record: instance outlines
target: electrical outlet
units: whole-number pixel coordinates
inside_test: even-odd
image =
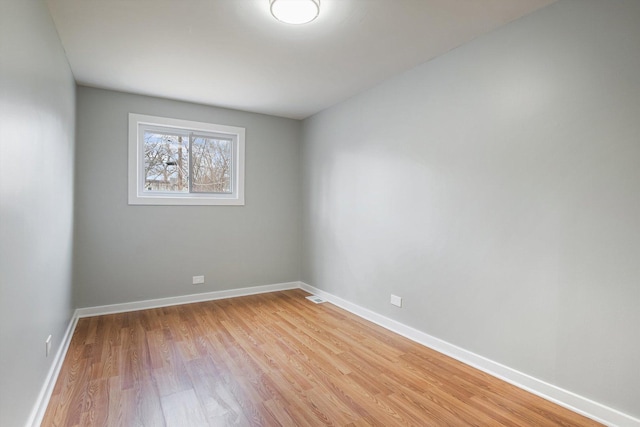
[[[193,282],[192,280],[193,285],[202,284],[206,283],[205,282],[205,276],[193,276]]]
[[[398,296],[392,294],[390,299],[390,303],[395,306],[400,307],[402,307],[402,298]]]
[[[52,335],[49,335],[46,340],[45,343],[45,356],[48,357],[50,353],[51,349],[51,345]]]

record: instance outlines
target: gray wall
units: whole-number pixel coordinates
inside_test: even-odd
[[[305,120],[303,131],[303,281],[483,356],[635,416],[640,416],[640,120],[640,1],[563,0]],[[401,310],[388,304],[391,292],[405,298]]]
[[[79,87],[77,95],[78,122],[77,149],[75,271],[76,306],[85,307],[299,280],[300,262],[300,224],[299,141],[302,126],[299,121],[155,98],[83,87]],[[127,201],[127,174],[128,116],[129,112],[236,126],[246,127],[245,206],[128,206]],[[206,284],[195,286],[191,284],[193,275],[205,275]]]
[[[19,426],[25,423],[50,368],[72,314],[71,267],[72,252],[74,125],[75,84],[48,10],[42,1],[2,0],[0,4],[0,426]],[[52,354],[45,358],[45,339],[52,333]]]

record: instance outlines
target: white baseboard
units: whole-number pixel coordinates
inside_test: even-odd
[[[141,310],[185,304],[237,297],[300,288],[300,282],[296,281],[270,285],[266,285],[202,293],[133,302],[83,308],[77,309],[77,316],[81,318],[101,315],[118,313]]]
[[[73,335],[78,319],[76,313],[74,312],[62,340],[39,394],[35,404],[25,426],[30,427],[36,427],[40,426],[45,413],[59,374]]]
[[[423,345],[453,358],[552,402],[606,425],[624,427],[640,427],[640,420],[631,416],[569,391],[553,385],[449,343],[367,309],[305,283],[301,282],[300,287],[304,290],[321,297],[334,304],[358,316]]]

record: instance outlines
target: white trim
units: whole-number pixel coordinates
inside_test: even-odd
[[[329,293],[302,282],[300,286],[303,290],[319,296],[339,307],[409,339],[453,358],[527,391],[594,420],[609,426],[640,427],[640,419],[631,416],[569,391],[543,381],[437,338]]]
[[[128,205],[217,205],[240,206],[245,204],[244,196],[245,166],[245,128],[201,122],[129,113],[128,136]],[[139,130],[141,125],[153,125],[184,130],[209,133],[217,133],[229,135],[233,139],[234,155],[233,178],[233,194],[146,194],[142,192],[142,161],[140,152],[141,148]]]
[[[284,283],[217,291],[164,298],[101,306],[82,308],[75,310],[79,318],[133,311],[177,305],[237,297],[300,288],[300,282],[288,282]]]
[[[61,369],[75,329],[78,319],[76,310],[71,318],[55,357],[33,407],[26,424],[27,427],[35,427],[40,426],[45,413],[59,374]]]

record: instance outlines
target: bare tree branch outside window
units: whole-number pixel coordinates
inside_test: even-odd
[[[197,137],[192,141],[192,171],[193,175],[192,182],[192,192],[231,193],[231,178],[230,173],[231,149],[232,143],[228,140]]]

